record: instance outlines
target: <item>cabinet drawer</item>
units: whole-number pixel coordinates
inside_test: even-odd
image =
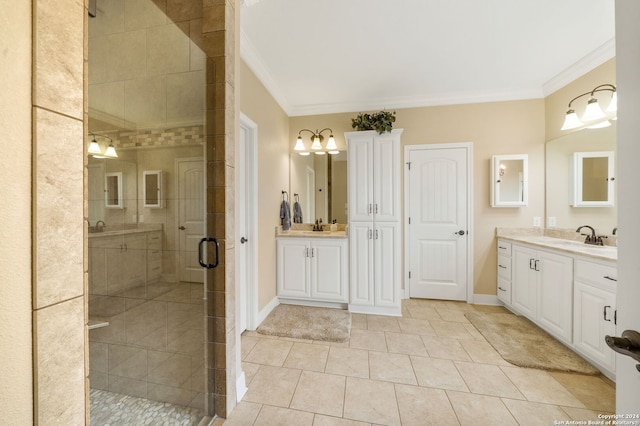
[[[512,248],[511,243],[503,241],[504,240],[498,240],[497,249],[498,254],[500,255],[507,256],[511,257],[511,250]]]
[[[500,300],[509,305],[511,304],[511,282],[501,278],[498,278],[497,296]]]
[[[498,276],[503,278],[507,280],[511,280],[511,258],[506,256],[500,255],[499,253],[497,265],[498,269]]]
[[[575,275],[576,280],[597,284],[608,287],[615,286],[617,279],[617,267],[604,265],[583,260],[576,260]]]
[[[146,241],[147,245],[147,249],[161,249],[162,247],[162,242],[161,233],[159,232],[152,232],[147,234],[147,239]]]

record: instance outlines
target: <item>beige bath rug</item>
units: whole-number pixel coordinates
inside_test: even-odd
[[[302,306],[297,305],[279,304],[258,327],[257,332],[262,334],[313,340],[337,342],[344,342],[349,341],[351,325],[351,313],[345,310]]]
[[[464,314],[469,320],[506,361],[512,364],[523,367],[566,372],[573,372],[583,374],[596,375],[601,372],[526,318],[509,313],[484,313],[468,312]]]

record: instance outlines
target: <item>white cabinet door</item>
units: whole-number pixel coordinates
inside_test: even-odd
[[[349,226],[350,262],[350,303],[357,305],[373,305],[374,301],[373,288],[373,242],[372,237],[373,231],[372,224],[367,222],[363,223],[357,223],[351,222]]]
[[[540,326],[559,339],[570,344],[572,340],[572,315],[573,285],[573,259],[569,257],[538,250],[537,257],[538,263],[537,302],[537,320]]]
[[[360,135],[348,137],[348,165],[349,187],[348,197],[349,221],[367,221],[372,220],[373,208],[374,175],[373,168],[373,139],[374,137],[372,133],[364,133]]]
[[[375,225],[373,238],[374,244],[374,275],[375,305],[383,307],[395,307],[399,306],[399,285],[401,277],[399,253],[400,241],[400,228],[398,223],[392,223],[380,222]]]
[[[605,335],[615,335],[615,325],[613,320],[615,309],[615,294],[611,292],[577,281],[574,287],[574,331],[573,340],[575,349],[600,364],[605,368],[615,372],[615,353],[605,344]]]
[[[347,248],[347,240],[329,239],[316,239],[311,241],[310,264],[310,286],[312,298],[331,301],[348,302],[347,291]]]
[[[125,235],[124,240],[123,262],[124,268],[124,280],[127,289],[146,283],[146,267],[147,263],[146,256],[146,234],[142,233]]]
[[[277,295],[287,297],[298,297],[307,298],[310,296],[308,272],[308,254],[310,250],[308,241],[303,239],[283,239],[277,241]]]
[[[384,133],[386,134],[376,136],[373,142],[374,158],[374,188],[373,204],[374,220],[378,222],[385,221],[391,221],[396,222],[400,220],[401,213],[400,212],[400,149],[399,136],[394,134]]]
[[[512,300],[512,306],[521,314],[535,321],[536,313],[536,282],[537,278],[536,265],[536,251],[522,246],[513,245],[512,254],[513,263],[511,296]]]

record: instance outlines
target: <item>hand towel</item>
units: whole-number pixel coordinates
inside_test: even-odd
[[[290,207],[288,201],[283,200],[281,204],[280,213],[280,217],[282,221],[282,226],[285,231],[290,229],[291,225],[291,214]]]
[[[296,201],[294,204],[293,210],[294,220],[293,218],[294,223],[303,223],[303,219],[302,210],[300,204]]]

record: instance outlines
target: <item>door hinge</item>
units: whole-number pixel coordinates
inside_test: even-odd
[[[408,274],[409,278],[410,280],[411,278],[411,272],[410,270]]]
[[[406,163],[408,166],[408,170],[412,169],[411,168],[411,162],[406,162]]]
[[[409,217],[408,220],[408,224],[411,224],[411,217]]]

